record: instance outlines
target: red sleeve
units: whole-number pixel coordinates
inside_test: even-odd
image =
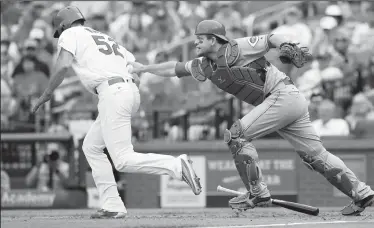
[[[241,51],[241,55],[242,55],[249,61],[253,61],[263,56],[268,52],[270,48],[269,43],[269,34],[265,35],[263,35],[248,37],[241,38],[235,39],[240,47]]]
[[[177,77],[181,78],[182,77],[189,76],[191,75],[190,64],[191,66],[190,62],[192,61],[187,61],[189,62],[177,62],[176,66],[175,67],[175,72]]]

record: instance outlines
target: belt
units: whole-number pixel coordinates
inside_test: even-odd
[[[115,77],[117,78],[113,78],[106,81],[97,86],[95,90],[96,94],[97,94],[101,91],[107,87],[112,85],[115,84],[125,82],[129,83],[130,82],[135,83],[135,80],[133,79],[125,79],[121,77]]]
[[[280,82],[282,82],[286,85],[294,85],[293,81],[288,77],[286,78],[285,79]],[[271,95],[271,93],[268,93],[265,97],[265,99]]]

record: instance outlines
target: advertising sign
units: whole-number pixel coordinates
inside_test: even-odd
[[[13,190],[11,191],[2,193],[1,202],[2,209],[3,208],[25,208],[32,207],[45,208],[49,208],[53,205],[56,195],[54,192],[42,192],[22,190]]]
[[[86,208],[87,206],[86,194],[84,191],[76,190],[62,190],[50,192],[45,192],[29,189],[31,190],[16,189],[18,190],[3,191],[1,194],[1,208],[8,209],[38,208],[58,208],[62,209],[75,208]]]
[[[296,157],[295,153],[291,152],[279,152],[275,153],[264,153],[259,155],[260,159],[259,164],[261,168],[264,182],[268,185],[269,189],[273,194],[282,195],[290,195],[297,194],[296,171],[295,163]],[[207,181],[207,195],[225,195],[225,193],[215,191],[218,185],[231,189],[245,192],[246,190],[239,175],[234,162],[230,153],[225,154],[220,153],[214,154],[208,154],[207,159]]]
[[[196,173],[200,178],[200,182],[202,187],[202,191],[199,196],[195,196],[188,184],[183,181],[176,180],[166,175],[161,176],[160,190],[161,206],[163,208],[175,208],[184,207],[182,208],[191,207],[197,208],[206,206],[206,161],[205,156],[189,156],[193,162],[193,167]]]

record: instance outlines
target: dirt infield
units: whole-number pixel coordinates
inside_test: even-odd
[[[1,228],[40,228],[44,227],[53,228],[103,228],[158,227],[162,228],[171,227],[201,227],[219,228],[223,227],[244,228],[267,227],[296,227],[304,228],[308,227],[347,228],[365,228],[374,227],[374,208],[370,207],[361,216],[347,217],[340,216],[339,208],[322,208],[319,216],[310,216],[294,212],[281,208],[258,208],[246,212],[238,217],[234,214],[232,210],[227,208],[215,209],[128,209],[128,219],[114,220],[92,220],[88,217],[93,210],[11,210],[1,211]]]

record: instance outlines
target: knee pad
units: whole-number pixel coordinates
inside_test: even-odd
[[[354,185],[349,178],[346,170],[347,168],[341,159],[337,157],[326,151],[316,155],[311,156],[306,153],[301,151],[297,151],[301,158],[304,164],[310,169],[318,172],[326,178],[330,183],[341,191],[346,195],[352,198],[356,197],[355,196]]]
[[[224,140],[226,143],[230,143],[231,139],[235,139],[241,137],[243,133],[243,127],[240,121],[241,120],[236,120],[228,131],[228,129],[225,130],[224,135]]]
[[[236,120],[229,130],[227,129],[225,130],[224,135],[224,140],[227,145],[228,145],[230,150],[234,157],[240,150],[241,150],[243,146],[247,141],[242,137],[243,135],[243,128],[241,123],[240,120]]]

